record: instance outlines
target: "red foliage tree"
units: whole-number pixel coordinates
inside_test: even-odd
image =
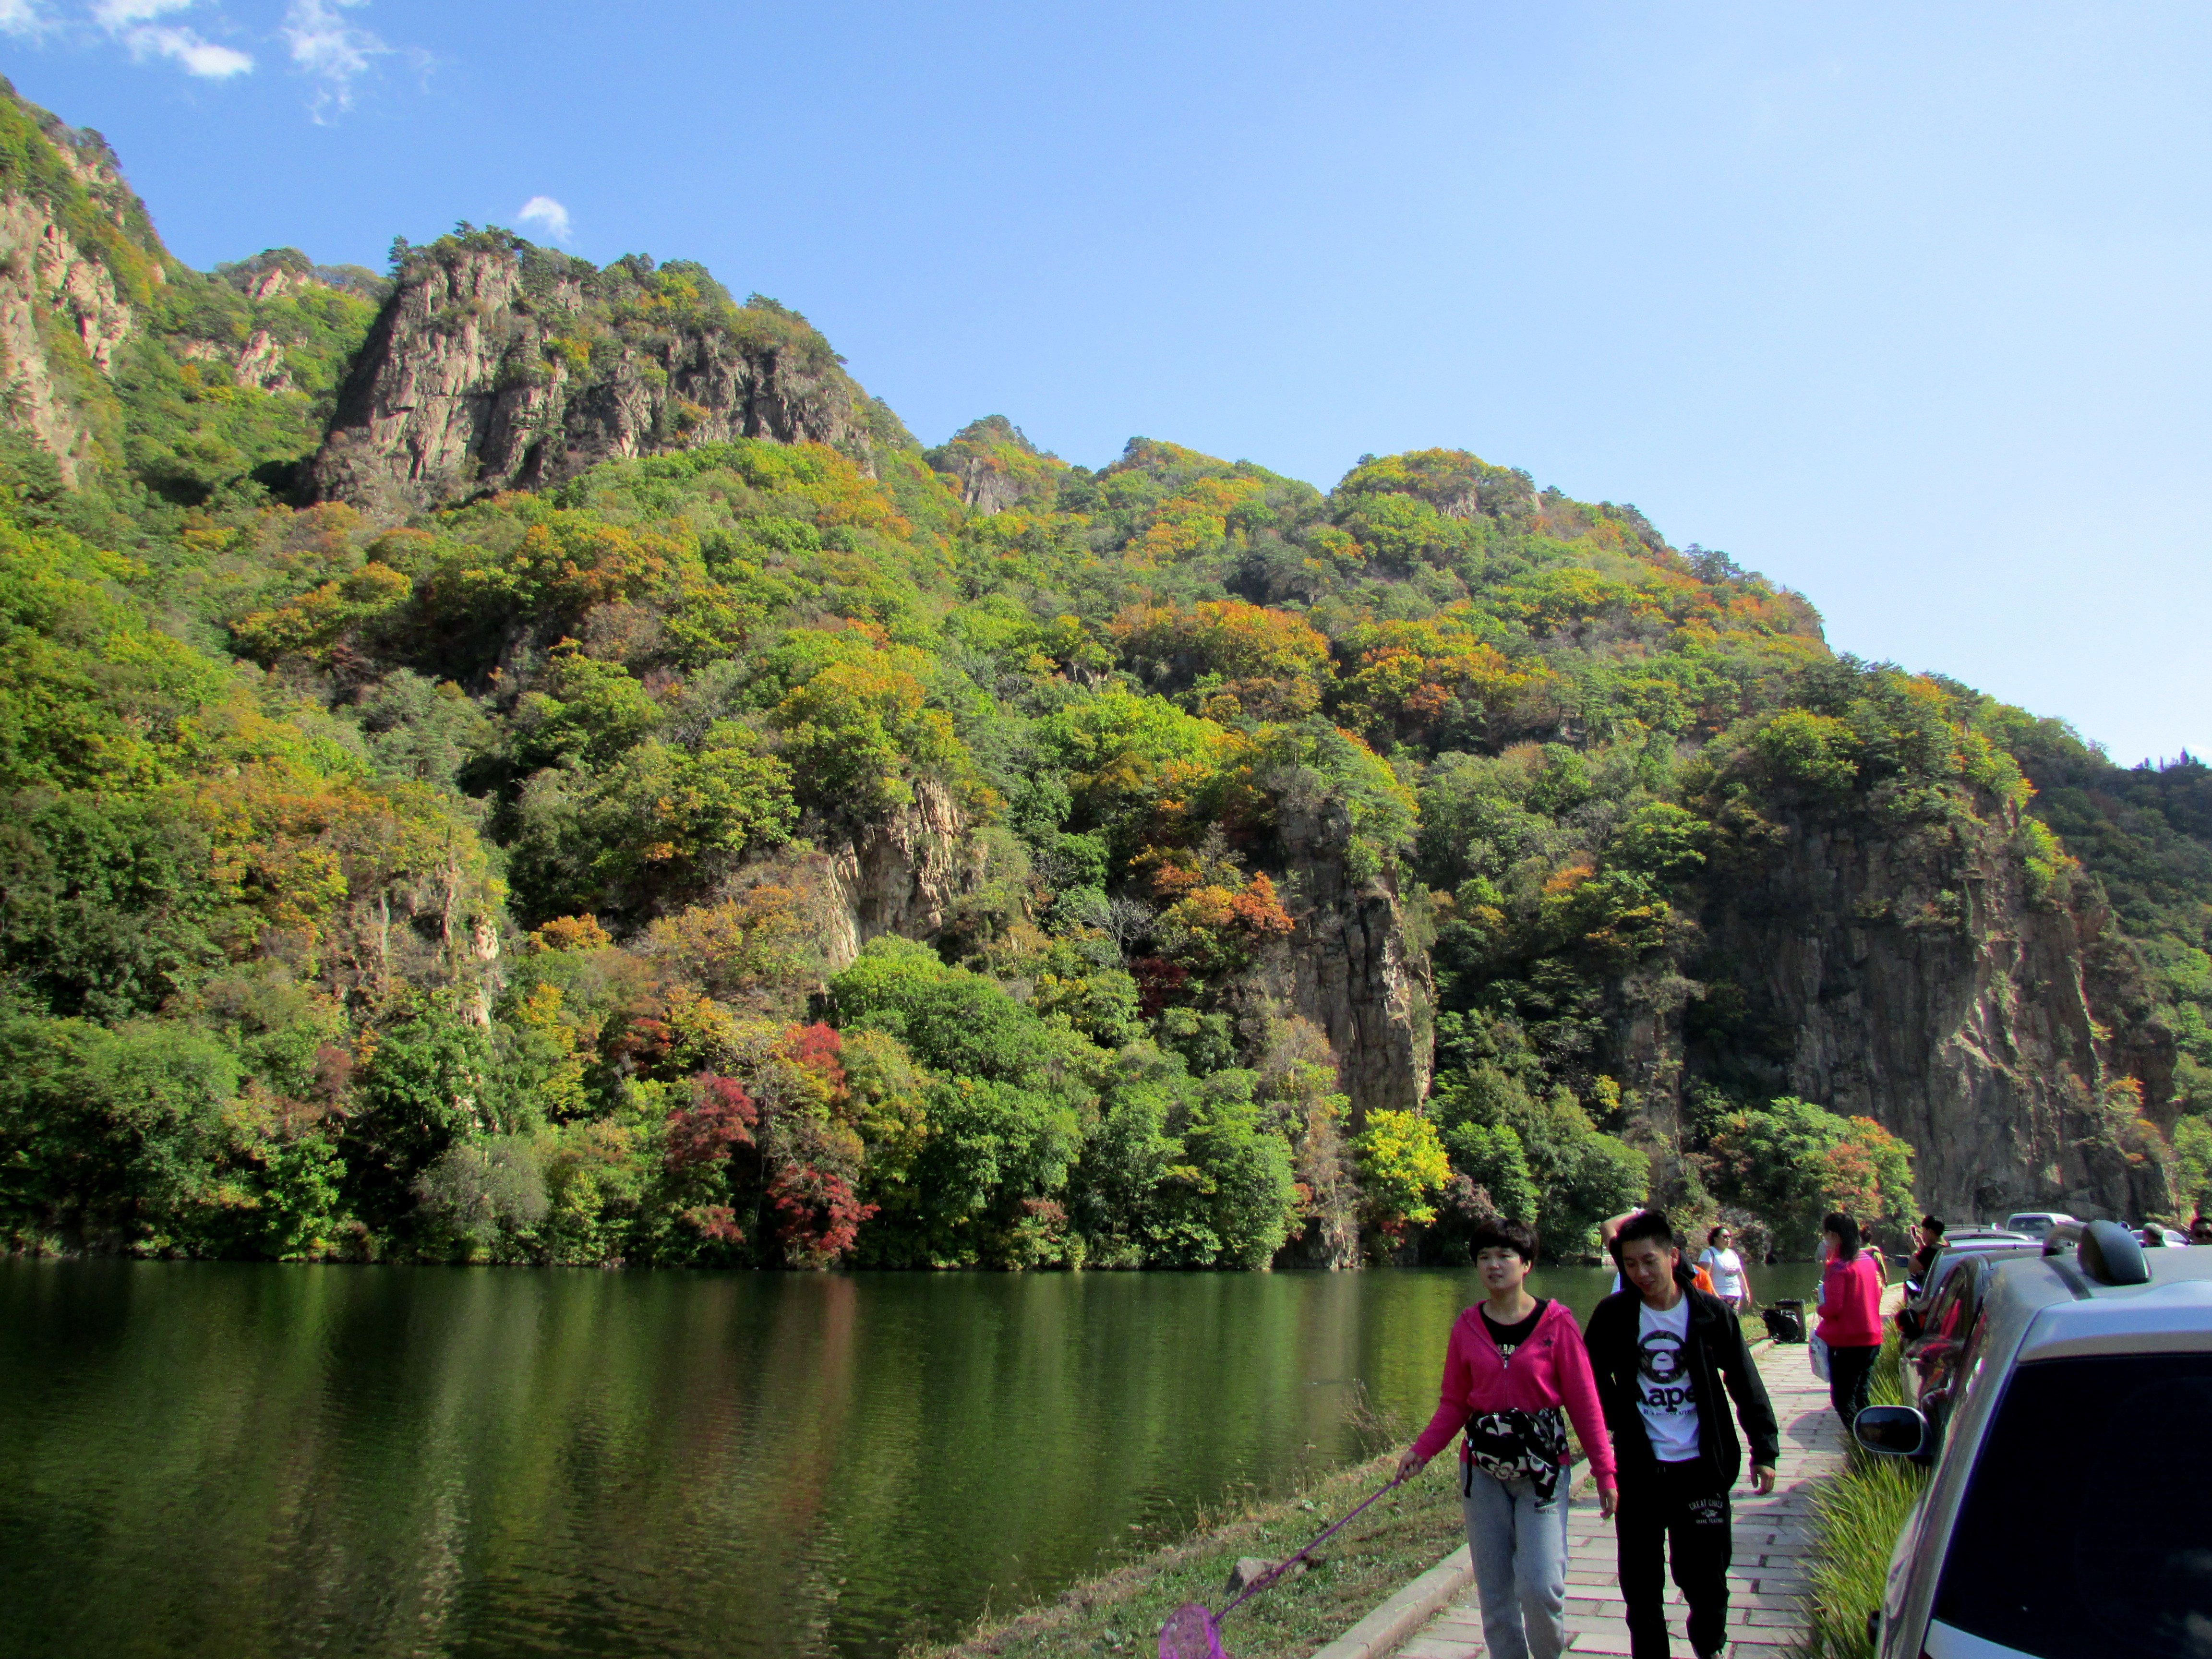
[[[671,1171],[726,1161],[734,1148],[753,1144],[752,1130],[758,1122],[758,1110],[751,1097],[738,1080],[703,1071],[693,1077],[693,1104],[671,1111],[667,1120],[665,1161]]]
[[[778,1231],[788,1259],[808,1265],[828,1266],[853,1247],[860,1224],[876,1213],[878,1206],[860,1201],[844,1176],[807,1163],[792,1163],[776,1170],[767,1192],[779,1215]]]
[[[783,1054],[795,1064],[818,1073],[834,1094],[842,1094],[846,1087],[846,1075],[841,1061],[842,1039],[837,1030],[818,1022],[804,1027],[794,1025],[788,1028],[782,1048]]]

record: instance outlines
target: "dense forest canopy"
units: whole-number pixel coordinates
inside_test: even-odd
[[[741,307],[697,266],[633,258],[604,270],[469,228],[374,275],[278,250],[202,276],[167,258],[128,191],[54,163],[91,141],[0,101],[0,182],[53,210],[134,295],[134,332],[102,369],[65,328],[49,332],[94,457],[70,477],[34,430],[0,435],[0,1236],[18,1247],[251,1256],[760,1265],[1230,1266],[1449,1258],[1492,1209],[1534,1218],[1555,1251],[1588,1250],[1598,1218],[1649,1195],[1798,1248],[1826,1204],[1895,1221],[1912,1210],[1914,1146],[1777,1085],[1788,1036],[1760,1025],[1747,966],[1715,951],[1705,923],[1750,868],[1810,823],[2008,849],[2039,906],[2088,915],[2115,1061],[2100,1101],[2114,1147],[2191,1200],[2212,1194],[2212,781],[2197,762],[2122,772],[2072,732],[1945,680],[1832,654],[1808,602],[1696,545],[1677,550],[1632,507],[1580,501],[1450,447],[1364,459],[1330,490],[1146,438],[1097,471],[1040,453],[1001,416],[927,450],[864,401],[830,443],[723,435],[665,369],[651,451],[399,513],[313,498],[308,466],[392,288],[435,259],[511,258],[568,320],[526,336],[532,386],[572,385],[707,336],[844,387],[836,356],[799,315],[760,297]],[[1359,1099],[1298,987],[1310,911],[1388,915],[1421,1061],[1403,1098]],[[1687,1032],[1683,1071],[1658,1086],[1621,1062],[1622,1032],[1664,1014]],[[1947,889],[1890,926],[1956,933],[1969,899]],[[930,905],[866,890],[891,850]]]

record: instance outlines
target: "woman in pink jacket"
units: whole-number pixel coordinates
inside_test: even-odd
[[[1820,1289],[1820,1314],[1816,1334],[1829,1349],[1831,1399],[1849,1437],[1856,1415],[1867,1405],[1872,1370],[1883,1340],[1881,1303],[1884,1282],[1870,1251],[1864,1248],[1856,1219],[1842,1212],[1832,1212],[1823,1218],[1825,1263]]]
[[[1466,1526],[1482,1611],[1486,1650],[1492,1659],[1556,1659],[1566,1645],[1564,1616],[1568,1449],[1562,1413],[1571,1420],[1593,1468],[1605,1517],[1613,1515],[1616,1499],[1613,1455],[1581,1330],[1564,1304],[1529,1296],[1524,1283],[1538,1251],[1534,1231],[1517,1222],[1500,1221],[1478,1229],[1471,1243],[1487,1299],[1462,1314],[1449,1337],[1439,1406],[1431,1422],[1398,1462],[1399,1477],[1411,1476],[1464,1428],[1460,1473]]]

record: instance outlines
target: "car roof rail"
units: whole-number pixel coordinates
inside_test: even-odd
[[[2107,1220],[2094,1220],[2079,1228],[2076,1261],[2086,1277],[2108,1285],[2130,1285],[2148,1284],[2152,1276],[2141,1242],[2119,1224]]]

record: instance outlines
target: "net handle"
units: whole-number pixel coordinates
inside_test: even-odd
[[[1387,1484],[1364,1500],[1343,1517],[1290,1557],[1267,1570],[1228,1603],[1215,1618],[1217,1622],[1247,1600],[1274,1584],[1293,1565],[1356,1519],[1363,1511],[1401,1485],[1402,1477],[1395,1475]]]

